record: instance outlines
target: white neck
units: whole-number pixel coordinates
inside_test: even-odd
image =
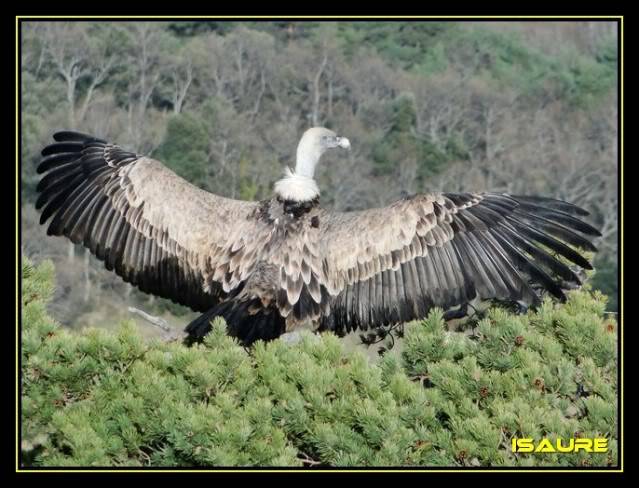
[[[307,131],[303,136],[298,144],[296,156],[296,165],[295,174],[313,179],[315,168],[323,152],[316,137],[313,132]]]
[[[302,202],[303,201],[309,201],[319,197],[319,189],[314,179],[314,172],[317,164],[323,152],[316,130],[311,129],[305,132],[300,141],[297,148],[296,159],[296,167],[294,172],[287,167],[283,178],[275,183],[275,193],[281,198],[285,200]]]

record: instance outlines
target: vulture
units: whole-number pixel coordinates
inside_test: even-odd
[[[539,303],[542,293],[564,300],[564,290],[580,285],[579,271],[593,268],[579,250],[596,251],[591,239],[601,233],[580,218],[589,213],[568,202],[540,196],[524,196],[501,193],[425,193],[405,197],[385,207],[339,213],[322,207],[314,172],[323,152],[335,148],[350,149],[349,140],[326,128],[314,127],[305,131],[297,147],[295,171],[287,168],[283,178],[275,183],[273,197],[260,201],[242,201],[212,194],[189,183],[155,159],[128,151],[103,139],[71,131],[56,132],[54,142],[44,148],[37,173],[45,173],[37,187],[36,209],[42,209],[40,223],[48,223],[47,235],[64,236],[87,249],[125,281],[148,293],[169,299],[202,314],[186,327],[187,343],[201,341],[211,328],[211,320],[218,315],[226,320],[229,333],[245,345],[258,340],[271,340],[308,322],[318,331],[331,330],[339,335],[422,318],[435,306],[449,311],[477,300],[504,300],[531,306]]]

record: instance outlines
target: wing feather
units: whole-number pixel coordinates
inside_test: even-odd
[[[237,238],[245,232],[250,234],[251,225],[259,226],[252,218],[259,204],[223,198],[206,192],[190,184],[155,160],[126,151],[104,140],[76,132],[64,131],[54,134],[54,143],[44,148],[38,172],[44,174],[37,187],[39,194],[35,207],[42,209],[41,224],[49,222],[47,232],[51,235],[62,235],[77,243],[81,243],[126,281],[138,286],[141,290],[167,298],[200,311],[204,311],[215,305],[224,294],[223,285],[228,289],[239,285],[239,275],[246,276],[247,270],[253,263],[239,255],[232,261],[233,271],[224,275],[225,283],[213,281],[213,275],[217,267],[226,266],[242,243]],[[217,259],[211,260],[213,253]]]
[[[418,195],[398,201],[385,208],[356,212],[330,213],[321,220],[329,223],[323,229],[320,242],[326,267],[322,282],[328,291],[329,307],[322,307],[321,328],[340,330],[353,324],[363,327],[386,325],[424,316],[434,306],[449,308],[466,303],[475,298],[520,301],[532,304],[538,303],[540,296],[533,290],[533,284],[560,299],[564,298],[563,285],[581,284],[574,270],[559,258],[564,258],[582,268],[591,269],[591,264],[573,246],[589,251],[596,250],[591,238],[600,234],[594,227],[578,218],[588,214],[585,210],[560,200],[492,193],[445,193]]]

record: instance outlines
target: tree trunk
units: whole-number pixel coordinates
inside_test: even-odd
[[[320,95],[320,80],[327,63],[327,56],[325,53],[319,68],[313,80],[313,92],[312,115],[312,125],[316,127],[319,123],[319,117]]]
[[[73,66],[68,76],[66,76],[67,86],[68,115],[69,124],[71,129],[76,129],[75,97],[76,80],[74,72]]]
[[[333,115],[333,85],[332,74],[329,78],[328,85],[328,115],[329,119],[331,119]]]

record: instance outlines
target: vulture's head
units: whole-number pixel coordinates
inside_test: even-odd
[[[339,136],[333,131],[329,129],[321,127],[314,127],[305,131],[298,145],[297,152],[297,156],[296,173],[313,178],[315,168],[321,156],[327,149],[339,148],[350,149],[350,142],[347,138]]]
[[[321,157],[326,150],[336,148],[350,149],[350,142],[347,138],[339,136],[332,130],[321,127],[314,127],[305,131],[301,138],[297,148],[295,172],[291,172],[288,168],[284,178],[275,183],[275,192],[283,199],[297,201],[304,201],[311,200],[319,196],[319,190],[314,179],[315,169]]]
[[[304,134],[300,142],[300,144],[307,138],[311,141],[318,141],[319,144],[324,150],[334,148],[339,148],[350,149],[350,142],[347,138],[339,136],[332,130],[320,127],[316,127],[307,130]]]

